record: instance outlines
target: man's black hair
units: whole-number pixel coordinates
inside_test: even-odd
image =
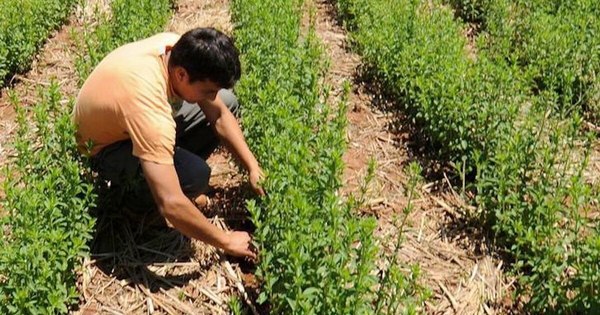
[[[195,28],[185,33],[181,37],[172,48],[169,63],[170,66],[181,66],[186,70],[190,78],[190,82],[194,82],[207,79],[217,84],[222,88],[231,88],[240,79],[241,73],[241,68],[238,51],[231,38],[219,31],[213,28]]]

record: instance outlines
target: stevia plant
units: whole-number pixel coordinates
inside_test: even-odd
[[[398,252],[404,240],[404,234],[409,215],[414,209],[414,200],[417,196],[422,180],[421,176],[422,170],[419,163],[412,161],[405,170],[408,176],[408,181],[405,188],[407,201],[407,205],[405,206],[401,215],[399,213],[394,219],[395,225],[398,229],[395,242],[393,249],[389,251],[388,260],[389,266],[380,281],[380,286],[377,293],[374,314],[418,314],[421,310],[417,307],[422,304],[427,300],[431,294],[429,289],[419,284],[419,279],[421,275],[420,267],[416,264],[411,265],[409,274],[402,271],[401,265],[398,260]]]
[[[70,108],[65,104],[56,82],[40,92],[40,100],[34,108],[23,108],[15,95],[12,99],[17,114],[18,130],[13,144],[18,160],[7,167],[4,185],[5,198],[2,206],[8,213],[2,220],[3,233],[0,242],[0,314],[45,314],[66,313],[69,306],[77,301],[77,293],[75,289],[75,270],[88,250],[87,243],[91,238],[94,222],[87,210],[94,205],[95,193],[91,184],[84,181],[81,175],[86,172],[87,166],[76,151],[73,126],[70,117]],[[33,116],[33,126],[28,120]],[[73,104],[67,100],[67,105]]]
[[[87,21],[83,33],[72,34],[80,48],[75,63],[76,68],[79,78],[79,83],[82,84],[93,69],[108,53],[121,45],[147,37],[164,30],[166,24],[172,10],[173,0],[150,1],[116,0],[111,2],[110,12],[100,12],[97,6],[94,10],[93,21]]]
[[[456,13],[463,21],[467,23],[471,23],[474,27],[479,28],[486,28],[486,19],[489,12],[489,8],[492,4],[493,1],[487,0],[448,0],[444,2],[446,2],[452,6]]]
[[[0,0],[0,50],[0,86],[4,85],[11,75],[25,71],[29,68],[34,57],[41,46],[54,30],[63,24],[74,10],[78,0]]]
[[[589,0],[547,1],[530,1],[502,0],[493,2],[489,7],[487,32],[480,42],[482,48],[489,51],[497,58],[509,60],[519,66],[533,93],[539,95],[550,94],[555,100],[556,109],[563,111],[574,109],[587,114],[589,120],[597,123],[600,97],[600,86],[597,79],[600,68],[600,52],[598,48],[600,41],[596,35],[600,29],[600,5],[597,1]]]
[[[93,234],[94,220],[88,212],[95,202],[95,193],[87,163],[76,150],[74,129],[70,116],[74,99],[63,99],[57,84],[53,82],[50,87],[41,90],[39,102],[32,108],[23,108],[17,97],[13,95],[13,102],[17,115],[18,127],[13,145],[17,154],[14,163],[8,165],[6,172],[4,208],[9,213],[1,220],[3,232],[0,242],[0,314],[65,314],[77,302],[78,294],[75,284],[75,276],[83,258],[89,250],[87,245]],[[79,61],[78,73],[82,76],[87,76],[95,64],[112,49],[127,41],[148,36],[153,32],[161,29],[170,13],[170,2],[142,1],[114,1],[112,19],[101,18],[97,33],[89,29],[82,36],[83,48],[82,55],[92,58]]]
[[[233,18],[236,24],[235,33],[236,42],[242,53],[244,75],[236,91],[242,103],[242,120],[248,141],[268,175],[264,185],[268,194],[264,199],[249,201],[248,206],[257,229],[254,236],[260,250],[260,262],[256,274],[263,284],[257,303],[267,303],[270,312],[276,314],[371,314],[376,311],[377,289],[381,287],[375,264],[378,248],[373,233],[376,223],[373,218],[360,219],[353,215],[355,202],[345,202],[337,194],[342,184],[340,178],[343,168],[342,157],[345,145],[346,102],[331,107],[321,101],[326,98],[327,88],[322,85],[323,65],[322,51],[310,22],[303,29],[302,22],[305,9],[303,1],[233,1]],[[404,293],[395,296],[404,309],[420,309],[422,302],[418,297],[411,301]],[[406,282],[397,282],[399,294],[414,284],[414,277],[406,276]],[[394,279],[401,274],[392,270]]]
[[[488,220],[496,234],[498,243],[515,261],[513,269],[518,275],[518,293],[522,296],[527,296],[527,308],[533,312],[565,314],[588,312],[598,306],[598,290],[594,282],[597,276],[589,271],[598,271],[597,264],[582,266],[581,261],[589,262],[588,257],[595,257],[597,248],[581,246],[598,237],[596,231],[590,227],[589,215],[593,209],[593,197],[590,186],[584,180],[583,173],[588,163],[591,141],[578,136],[581,118],[570,120],[556,120],[549,117],[548,111],[537,109],[529,113],[520,128],[509,134],[492,159],[481,163],[478,167],[478,194],[476,199],[480,208],[487,209]]]
[[[582,10],[571,15],[583,14],[591,7],[586,1],[565,3],[501,1],[491,3],[486,17],[488,33],[499,28],[504,35],[487,38],[485,31],[477,43],[487,43],[476,55],[470,57],[463,34],[463,25],[453,18],[454,13],[439,2],[338,0],[338,6],[341,17],[352,32],[354,45],[370,68],[370,73],[387,93],[398,98],[400,107],[428,137],[434,151],[442,161],[464,166],[472,181],[466,187],[477,193],[474,202],[482,222],[491,229],[498,248],[514,260],[512,266],[519,279],[518,288],[529,312],[568,314],[589,312],[599,305],[598,268],[588,257],[598,257],[598,223],[591,214],[598,211],[592,188],[582,177],[589,158],[590,138],[580,132],[583,121],[576,108],[581,102],[564,101],[569,87],[555,89],[565,82],[560,73],[570,73],[568,63],[556,63],[541,77],[544,82],[555,82],[548,89],[532,84],[535,66],[524,66],[520,54],[527,50],[533,51],[542,45],[529,46],[531,39],[518,30],[532,30],[527,24],[536,22],[515,18],[506,19],[504,26],[496,22],[495,14],[523,14],[522,10],[540,10],[541,14],[555,14],[565,7]],[[553,54],[537,52],[540,61]],[[512,51],[515,42],[517,49],[523,44],[524,51]],[[571,51],[577,51],[581,47],[573,43]],[[580,23],[572,23],[571,27],[577,28]],[[566,75],[573,79],[577,75]]]

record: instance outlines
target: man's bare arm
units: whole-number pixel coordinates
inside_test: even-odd
[[[205,216],[201,213],[183,193],[179,185],[177,174],[173,165],[167,165],[141,160],[141,163],[145,178],[151,190],[160,212],[176,229],[186,236],[197,239],[214,246],[224,249],[227,253],[237,256],[246,256],[252,258],[257,258],[250,248],[250,243],[251,239],[248,233],[244,232],[235,232],[229,233],[221,230],[209,222]]]
[[[262,188],[258,185],[258,181],[264,176],[254,155],[249,149],[237,120],[218,95],[213,101],[205,101],[199,105],[205,114],[208,120],[214,128],[217,134],[231,153],[242,163],[244,167],[249,173],[250,181],[253,187],[259,195],[264,195]]]

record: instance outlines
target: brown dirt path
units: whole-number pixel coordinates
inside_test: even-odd
[[[503,273],[502,262],[491,254],[486,245],[486,241],[476,228],[465,224],[464,212],[469,209],[449,186],[444,179],[425,184],[421,189],[420,197],[415,200],[416,208],[409,217],[410,226],[405,233],[405,242],[397,252],[401,261],[411,264],[419,264],[423,272],[422,282],[433,291],[433,296],[426,304],[425,313],[430,314],[497,314],[506,312],[506,303],[510,304],[509,293],[512,283]],[[407,202],[404,191],[407,177],[402,169],[417,155],[410,148],[411,135],[403,127],[404,122],[394,113],[384,110],[386,100],[372,91],[373,87],[359,80],[360,58],[349,50],[345,32],[335,20],[336,13],[331,1],[315,0],[317,7],[317,33],[323,41],[328,55],[331,59],[331,70],[327,81],[334,87],[333,98],[340,98],[342,81],[353,82],[349,98],[348,125],[348,149],[344,157],[346,168],[344,174],[345,190],[356,192],[365,176],[369,158],[374,158],[377,165],[376,175],[368,190],[366,206],[361,212],[374,215],[378,218],[377,235],[385,251],[393,251],[398,229],[393,223],[393,214],[401,212]]]

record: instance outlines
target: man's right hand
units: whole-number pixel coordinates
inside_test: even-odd
[[[252,240],[250,236],[247,232],[237,231],[227,232],[227,242],[223,246],[223,250],[228,254],[239,257],[246,257],[256,261],[256,253],[252,249]]]
[[[173,165],[167,164],[159,164],[142,160],[141,161],[142,168],[146,179],[161,213],[175,228],[188,237],[194,238],[214,246],[222,248],[227,253],[236,256],[247,257],[252,259],[256,259],[256,253],[253,252],[251,246],[251,238],[249,234],[245,232],[226,232],[218,228],[207,220],[207,219],[182,192],[180,188],[176,171]]]

